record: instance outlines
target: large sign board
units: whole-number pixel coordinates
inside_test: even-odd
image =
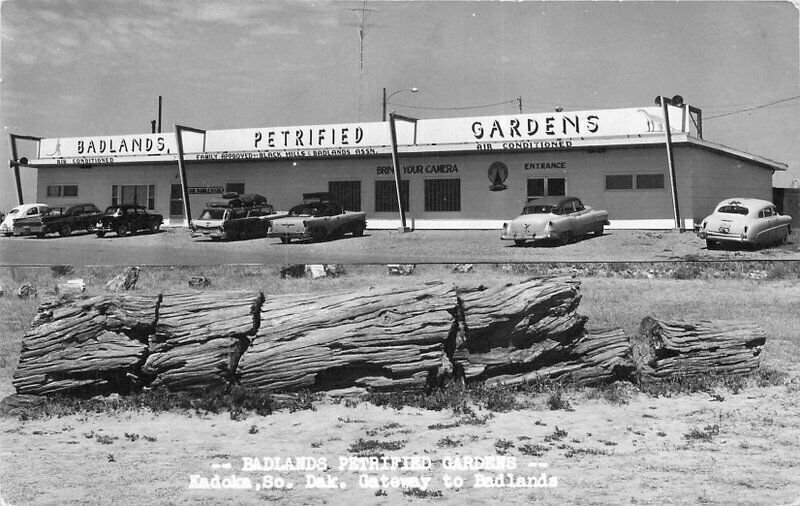
[[[660,107],[578,111],[435,119],[421,119],[415,123],[401,122],[396,124],[399,146],[410,151],[495,150],[528,150],[566,148],[591,143],[597,139],[651,137],[664,133],[665,121]],[[209,130],[205,134],[189,133],[183,137],[184,152],[187,160],[242,160],[288,158],[322,158],[390,154],[389,122],[360,123],[219,130]],[[175,133],[44,139],[40,142],[38,158],[31,165],[133,163],[172,160],[177,156]],[[669,106],[670,124],[673,132],[684,132],[684,108]]]

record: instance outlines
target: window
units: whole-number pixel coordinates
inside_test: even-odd
[[[546,196],[562,196],[566,195],[566,178],[542,178],[533,178],[527,180],[527,196],[528,200]]]
[[[643,189],[664,189],[664,174],[636,174],[636,189],[640,190]]]
[[[234,192],[238,194],[241,195],[245,193],[245,183],[226,183],[225,188],[225,193]]]
[[[661,189],[665,189],[664,174],[621,174],[617,175],[605,175],[605,190],[640,190]]]
[[[396,186],[394,180],[380,180],[375,182],[375,212],[398,212]],[[400,187],[401,199],[403,210],[407,212],[409,209],[409,184],[408,180],[402,180]]]
[[[155,210],[155,185],[112,185],[112,206],[127,204],[137,205],[145,207],[149,210]]]
[[[429,212],[446,211],[460,211],[460,179],[430,179],[425,181],[425,211]]]
[[[345,210],[361,211],[361,181],[330,181],[328,185],[328,190],[331,196],[331,199],[341,203]]]
[[[605,175],[605,190],[633,190],[633,175]]]
[[[78,197],[78,185],[48,185],[47,188],[47,197]]]
[[[528,199],[534,198],[541,197],[545,196],[545,178],[537,178],[533,179],[527,179],[527,191]]]

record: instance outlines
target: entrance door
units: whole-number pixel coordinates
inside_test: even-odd
[[[183,219],[184,215],[183,199],[182,194],[182,186],[179,184],[171,184],[170,209],[170,219]]]

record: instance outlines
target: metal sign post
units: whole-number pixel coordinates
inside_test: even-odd
[[[12,168],[14,175],[17,193],[18,205],[22,205],[24,203],[22,189],[21,178],[19,169],[20,165],[27,165],[28,161],[26,157],[18,158],[18,154],[16,142],[18,140],[30,140],[39,142],[42,138],[30,136],[24,136],[13,134],[9,134],[9,139],[11,151],[11,158],[9,161],[10,168]]]
[[[398,119],[414,123],[415,127],[414,142],[416,144],[416,127],[417,119],[401,116],[391,112],[389,115],[389,119],[391,139],[392,157],[393,172],[396,189],[397,201],[400,215],[401,225],[401,231],[404,232],[408,231],[405,212],[402,204],[400,169],[398,159],[397,136],[395,123],[397,118]]]
[[[176,139],[176,145],[178,153],[178,168],[181,182],[183,203],[184,212],[186,217],[188,227],[191,227],[192,223],[189,198],[187,177],[185,168],[183,144],[183,139],[182,137],[183,131],[198,133],[205,135],[206,131],[204,130],[196,129],[175,124],[174,126]]]

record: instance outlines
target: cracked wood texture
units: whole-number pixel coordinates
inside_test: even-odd
[[[141,370],[144,376],[152,379],[151,386],[164,386],[172,390],[192,390],[227,385],[233,377],[241,354],[247,347],[258,326],[259,310],[262,300],[261,292],[241,292],[164,294],[162,299],[155,331],[149,338],[149,355]]]
[[[129,374],[136,374],[147,355],[147,337],[154,327],[159,296],[101,295],[76,299],[70,297],[43,303],[30,328],[24,336],[18,365],[12,380],[17,393],[42,395],[91,391],[106,391],[127,392],[131,387]]]
[[[581,299],[579,291],[580,283],[570,278],[535,278],[516,284],[489,286],[458,287],[463,315],[463,324],[454,353],[454,362],[463,369],[464,377],[487,380],[498,376],[497,382],[516,382],[532,378],[531,374],[538,369],[551,366],[570,359],[569,354],[572,345],[584,335],[583,331],[587,318],[576,311]]]
[[[238,363],[241,385],[274,391],[339,389],[354,386],[375,389],[392,389],[423,386],[451,369],[445,350],[446,343],[455,339],[457,301],[455,288],[449,284],[433,283],[397,288],[377,287],[353,292],[291,295],[271,297],[264,302],[261,312],[261,326],[250,347]]]
[[[716,374],[748,374],[759,367],[761,351],[766,340],[766,333],[754,323],[735,321],[696,321],[692,322],[660,320],[647,316],[640,325],[638,338],[634,341],[633,352],[636,369],[641,381],[660,380],[677,377]]]

